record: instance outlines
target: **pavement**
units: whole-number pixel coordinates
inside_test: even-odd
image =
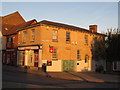
[[[101,82],[112,83],[120,83],[120,76],[118,75],[107,74],[92,72],[47,72],[39,71],[35,69],[26,69],[22,67],[17,67],[13,66],[3,65],[2,68],[2,70],[7,70],[11,71],[15,72],[13,71],[18,72],[29,73],[37,75],[40,75],[52,78],[64,79],[71,80],[76,80],[90,82],[99,82],[103,83]]]

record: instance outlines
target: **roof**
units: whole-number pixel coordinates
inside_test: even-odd
[[[16,30],[30,25],[33,24],[37,23],[38,22],[34,19],[32,20],[31,20],[27,22],[21,23],[23,24],[13,25],[7,24],[3,24],[2,30],[3,32],[2,31],[3,35],[9,35],[17,33],[17,31]],[[7,26],[7,31],[6,29]]]
[[[105,35],[100,33],[94,32],[91,31],[86,29],[74,26],[60,23],[50,21],[44,20],[42,21],[41,21],[28,27],[29,28],[37,26],[39,24],[40,25],[41,24],[45,24],[49,26],[53,26],[60,27],[72,30],[77,30],[78,31],[85,32],[93,34],[104,35],[105,37]],[[27,28],[23,28],[18,30],[17,31],[26,29]]]
[[[2,19],[2,23],[1,21],[2,25],[2,34],[5,35],[9,35],[17,33],[16,30],[30,25],[33,24],[37,23],[38,22],[34,19],[27,22],[25,21],[18,11],[16,12],[15,12],[11,14],[4,16],[0,16],[0,19]]]
[[[9,24],[16,25],[26,22],[23,18],[19,13],[18,11],[16,12],[15,12],[11,14],[4,16],[2,16],[2,23],[5,24]]]
[[[75,30],[85,32],[94,34],[105,35],[100,33],[90,31],[90,30],[78,27],[70,25],[59,23],[45,20],[42,21],[38,23],[49,25],[60,27],[64,27],[63,28]]]

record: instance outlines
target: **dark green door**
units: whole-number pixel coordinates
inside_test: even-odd
[[[75,65],[74,66],[75,62],[74,60],[64,60],[62,61],[63,65],[63,71],[74,71],[74,67]]]

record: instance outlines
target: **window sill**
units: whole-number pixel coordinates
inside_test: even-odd
[[[22,42],[23,44],[27,42]]]
[[[70,44],[70,42],[66,42],[66,44]]]
[[[52,40],[52,42],[58,42],[58,40]]]
[[[55,60],[55,58],[51,60],[53,60],[58,61],[57,57]]]

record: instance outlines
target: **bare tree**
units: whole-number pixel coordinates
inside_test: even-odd
[[[120,60],[120,47],[119,49],[120,45],[120,29],[116,28],[112,29],[108,29],[107,37],[108,37],[106,41],[107,47],[106,46],[107,60],[110,61],[114,61],[118,60],[116,61]]]

